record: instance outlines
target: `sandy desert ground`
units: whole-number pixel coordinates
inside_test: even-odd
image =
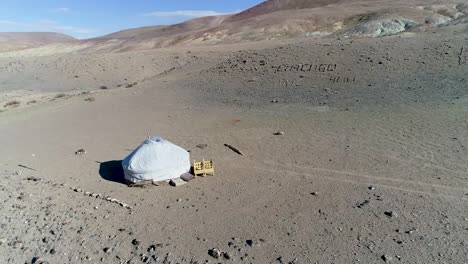
[[[44,48],[4,54],[0,60],[0,158],[0,226],[0,263],[468,263],[468,26],[462,24],[377,38],[347,38],[335,36],[320,38],[299,38],[209,46],[189,46],[119,52],[82,52],[43,54]],[[141,143],[149,135],[160,136],[190,151],[192,159],[214,159],[217,176],[196,179],[181,187],[155,186],[131,188],[124,184],[120,161]],[[223,145],[229,143],[243,151],[242,157]],[[78,149],[86,149],[86,155],[74,155]]]

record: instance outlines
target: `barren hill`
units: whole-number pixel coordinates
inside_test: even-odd
[[[70,36],[64,34],[51,32],[11,32],[1,33],[0,31],[0,51],[4,51],[17,50],[23,49],[45,45],[55,43],[63,43],[72,42],[76,40],[76,39]]]
[[[166,47],[179,46],[198,46],[256,41],[265,40],[299,38],[322,38],[330,35],[349,38],[378,37],[409,32],[416,33],[450,25],[468,22],[468,5],[460,0],[431,0],[427,1],[417,0],[406,1],[400,0],[391,1],[357,0],[270,0],[235,15],[217,16],[198,18],[174,25],[145,27],[125,30],[97,38],[62,45],[63,39],[42,44],[55,43],[51,45],[22,53],[28,56],[32,54],[42,55],[74,51],[91,52],[97,51],[118,52],[134,50],[143,50]],[[25,44],[24,48],[35,46]]]

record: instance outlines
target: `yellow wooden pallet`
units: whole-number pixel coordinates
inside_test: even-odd
[[[193,165],[194,175],[196,176],[200,176],[204,177],[208,175],[214,176],[215,175],[214,170],[213,160],[206,161],[204,160],[200,162],[194,161]]]

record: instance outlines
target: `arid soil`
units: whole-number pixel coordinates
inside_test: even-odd
[[[0,58],[0,202],[0,263],[468,263],[468,89],[468,28],[462,23],[426,31],[375,38],[304,38],[202,47],[176,47],[124,52],[76,52],[43,56],[36,50]],[[214,159],[216,176],[200,177],[180,187],[162,186],[131,188],[124,184],[120,162],[149,135],[160,136],[190,151],[192,160]],[[229,144],[241,150],[243,157],[223,145]],[[75,155],[78,149],[86,149],[85,155]]]

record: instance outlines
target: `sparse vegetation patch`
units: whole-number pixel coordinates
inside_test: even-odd
[[[7,102],[4,106],[6,108],[12,108],[17,107],[22,103],[16,100],[12,100],[14,101]]]

